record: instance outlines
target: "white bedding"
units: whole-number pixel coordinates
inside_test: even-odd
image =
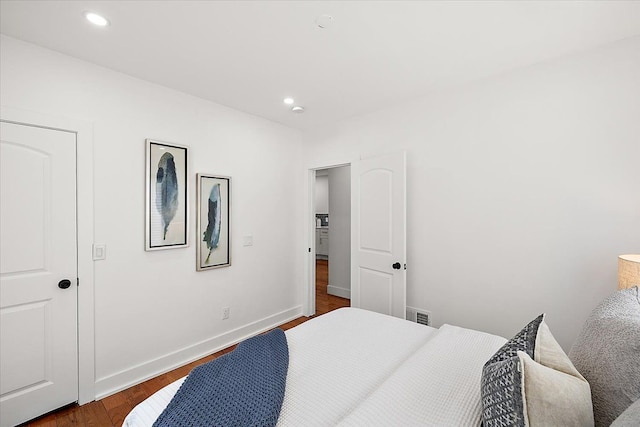
[[[367,311],[351,308],[345,308],[331,312],[286,331],[290,357],[284,401],[277,426],[329,426],[341,424],[350,426],[391,425],[479,425],[480,407],[479,389],[482,366],[506,340],[492,335],[447,325],[437,329]],[[184,380],[180,379],[159,391],[133,409],[124,422],[124,427],[149,427],[165,408]]]
[[[326,314],[287,331],[290,358],[284,400],[278,426],[328,426],[335,425],[372,392],[402,363],[408,358],[438,330],[369,311],[350,308],[345,308]]]
[[[506,342],[504,338],[489,334],[444,324],[433,337],[396,370],[394,374],[341,422],[339,426],[476,426],[480,424],[481,411],[480,388],[482,368],[485,362]]]

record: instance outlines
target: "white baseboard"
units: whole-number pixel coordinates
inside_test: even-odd
[[[94,399],[98,400],[185,365],[206,356],[227,348],[248,338],[254,336],[302,316],[302,306],[292,308],[233,330],[223,334],[203,341],[119,372],[96,380],[95,387],[96,395]]]
[[[327,288],[327,293],[336,296],[349,299],[351,298],[350,295],[351,294],[350,289],[340,287],[336,286],[328,285]]]

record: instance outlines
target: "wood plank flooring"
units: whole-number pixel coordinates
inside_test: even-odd
[[[184,366],[112,395],[103,399],[80,406],[73,404],[26,423],[20,427],[57,427],[78,426],[101,427],[120,427],[128,413],[138,404],[161,388],[186,375],[196,366],[214,359],[233,350],[235,346],[228,348]],[[350,300],[327,294],[328,274],[328,260],[316,260],[316,317],[333,310],[350,305]],[[305,322],[310,318],[302,317],[280,326],[282,329],[286,330]]]

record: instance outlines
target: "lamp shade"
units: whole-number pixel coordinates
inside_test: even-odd
[[[640,255],[636,254],[630,254],[626,255],[620,255],[618,263],[619,265],[618,278],[619,282],[618,289],[623,289],[635,286],[640,286]]]

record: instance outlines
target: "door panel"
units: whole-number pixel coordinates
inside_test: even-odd
[[[50,173],[50,157],[46,154],[32,148],[19,145],[2,140],[2,156],[3,200],[10,204],[2,208],[3,218],[10,218],[19,217],[21,225],[26,227],[7,226],[2,228],[2,265],[0,269],[1,274],[21,273],[29,271],[46,270],[45,261],[45,256],[47,252],[45,232],[51,229],[49,222],[50,214],[50,181],[46,178]],[[16,185],[15,179],[19,179],[20,185]],[[9,177],[10,181],[6,182],[5,177]],[[24,188],[30,189],[25,193]]]
[[[360,245],[363,250],[382,252],[389,254],[392,252],[392,208],[393,172],[385,169],[373,169],[364,171],[360,177],[360,209],[361,213],[359,225],[360,229]]]
[[[50,333],[46,320],[49,315],[50,300],[16,306],[3,309],[0,315],[1,329],[3,340],[1,353],[2,357],[2,375],[1,394],[4,395],[14,390],[22,389],[47,383],[49,378],[47,366],[50,359],[50,346],[46,346],[46,339]],[[24,351],[18,352],[13,350],[20,347]]]
[[[360,308],[385,314],[392,315],[393,281],[393,275],[384,273],[378,271],[360,268],[360,283],[365,283],[368,291],[360,293]]]
[[[379,312],[397,317],[406,318],[406,273],[404,268],[406,252],[406,226],[405,153],[401,152],[364,160],[352,163],[352,306]],[[401,269],[395,269],[391,266],[398,262]]]
[[[77,295],[76,202],[76,139],[73,133],[17,124],[0,123],[0,235],[0,426],[17,424],[77,400],[78,396],[77,346]],[[73,285],[67,289],[58,288],[58,283],[63,279],[69,279]]]

